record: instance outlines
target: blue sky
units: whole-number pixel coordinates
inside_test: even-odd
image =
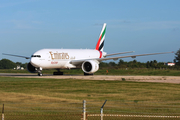
[[[108,53],[112,53],[128,51],[134,51],[136,52],[131,54],[139,54],[161,52],[177,51],[180,47],[180,0],[15,0],[1,0],[0,5],[0,59],[6,58],[16,62],[20,62],[24,63],[30,61],[22,58],[11,57],[2,55],[1,53],[8,53],[26,56],[30,56],[39,49],[48,48],[83,48],[94,49],[100,33],[103,23],[107,23],[105,46],[104,51]],[[146,62],[150,60],[156,60],[159,62],[164,62],[173,61],[175,54],[166,54],[164,55],[160,55],[137,57],[136,61]],[[129,61],[134,60],[131,58],[126,58],[122,60]]]

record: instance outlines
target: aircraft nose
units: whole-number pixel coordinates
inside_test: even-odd
[[[31,58],[30,62],[33,66],[38,67],[39,67],[40,63],[38,59],[34,58]]]

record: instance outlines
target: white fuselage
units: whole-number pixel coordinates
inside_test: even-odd
[[[69,63],[73,60],[80,60],[89,59],[98,58],[102,58],[106,53],[96,50],[90,49],[43,49],[36,52],[31,56],[31,60],[30,62],[33,66],[44,69],[49,69],[56,68],[54,69],[67,68],[75,68],[78,67]]]

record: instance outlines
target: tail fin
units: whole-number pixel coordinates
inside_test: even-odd
[[[106,28],[106,23],[104,23],[103,27],[100,34],[98,41],[96,45],[96,49],[95,47],[96,50],[103,51],[104,45],[105,36]]]

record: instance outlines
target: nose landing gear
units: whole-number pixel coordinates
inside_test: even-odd
[[[38,76],[42,76],[43,75],[41,71],[42,71],[42,70],[41,66],[40,68],[37,68]]]
[[[43,75],[40,71],[40,73],[38,73],[38,76],[42,76]]]

